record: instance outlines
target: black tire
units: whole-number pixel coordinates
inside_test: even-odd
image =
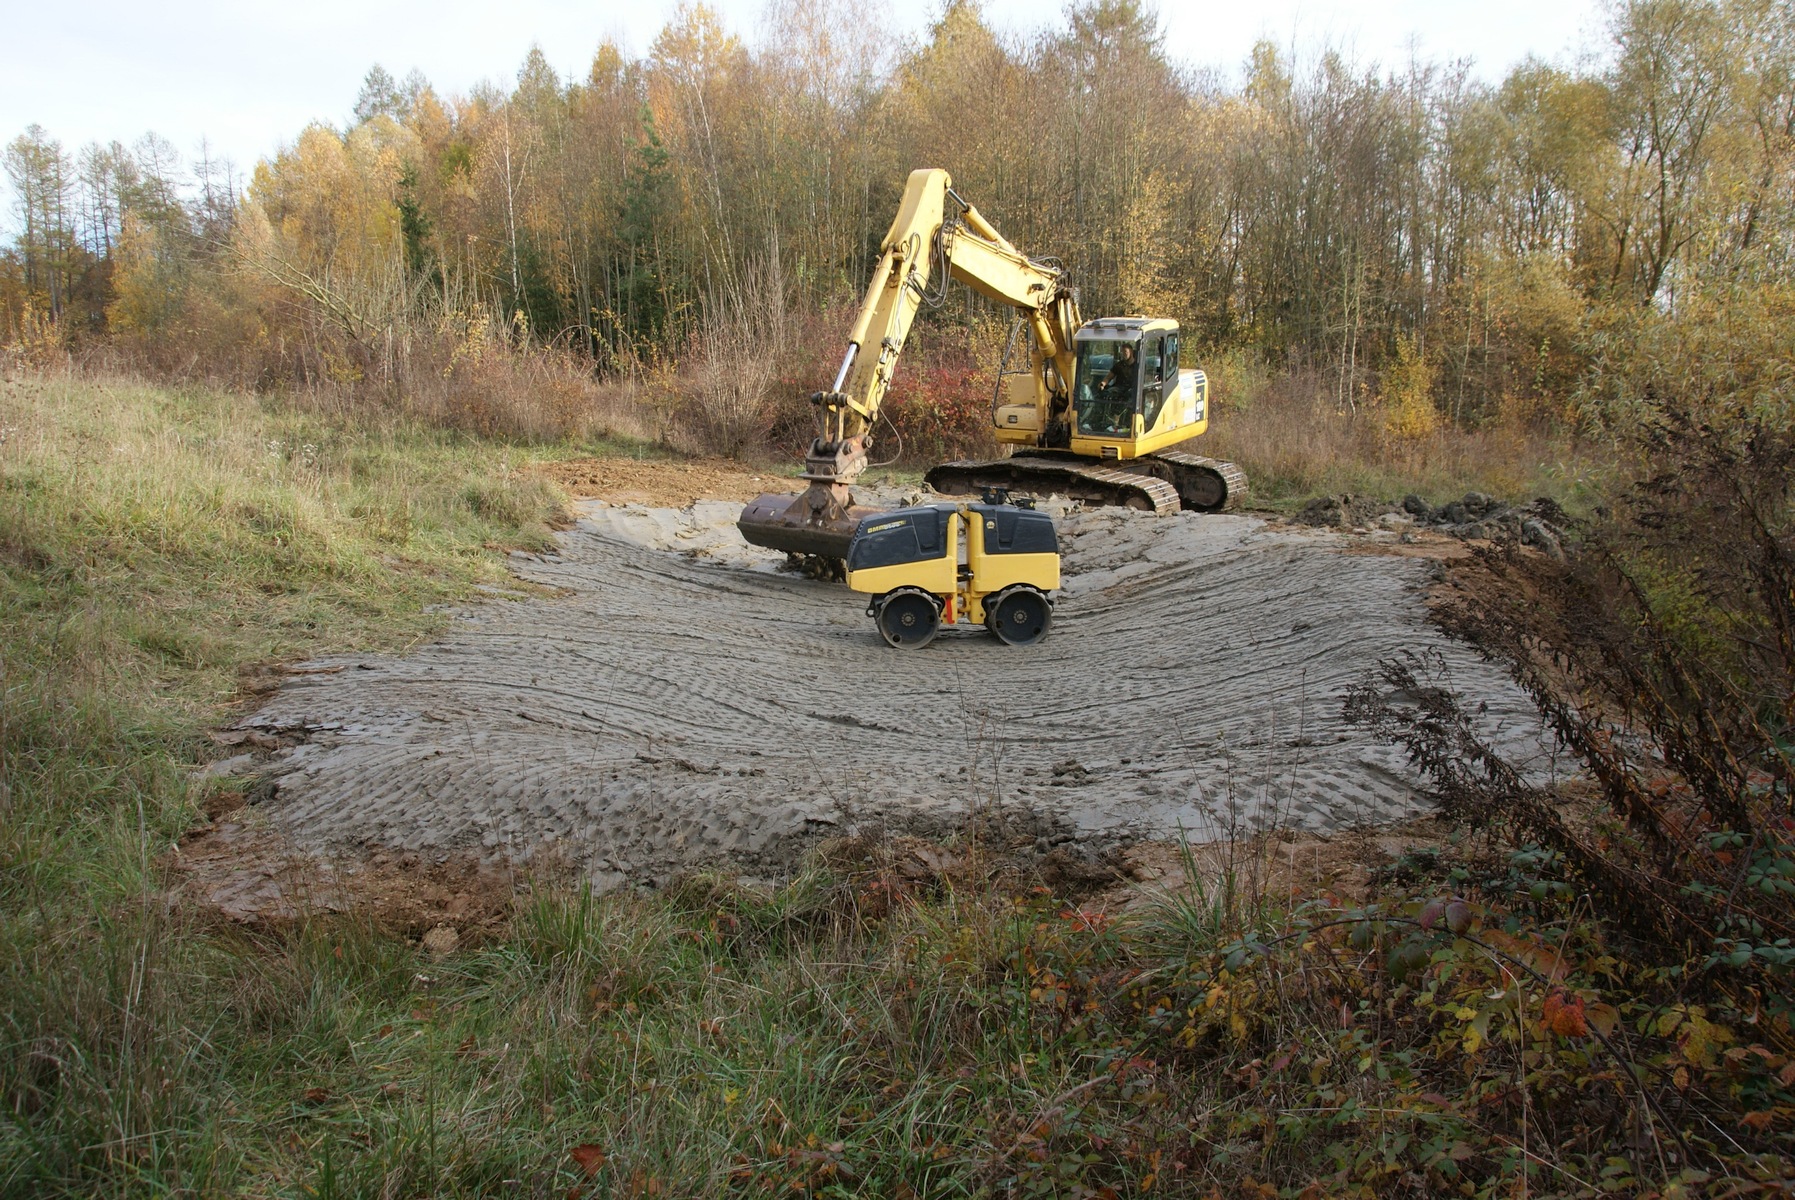
[[[915,591],[901,591],[888,594],[882,598],[876,611],[875,622],[887,643],[896,648],[919,648],[933,640],[940,628],[940,609],[933,599],[924,593]]]
[[[1008,645],[1019,646],[1034,644],[1045,637],[1051,625],[1051,606],[1045,596],[1031,588],[1017,587],[1000,595],[988,614],[987,625],[993,634]]]

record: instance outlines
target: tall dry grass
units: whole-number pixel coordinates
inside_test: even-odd
[[[1456,427],[1447,422],[1423,423],[1369,395],[1345,404],[1326,373],[1299,367],[1277,370],[1246,354],[1220,354],[1201,364],[1211,379],[1211,425],[1198,443],[1202,454],[1239,462],[1248,473],[1255,502],[1285,508],[1314,495],[1350,493],[1392,500],[1414,492],[1435,503],[1476,490],[1512,500],[1544,495],[1573,507],[1583,507],[1612,477],[1614,453],[1605,443],[1580,441],[1574,433],[1519,407],[1479,429]]]
[[[851,306],[795,307],[777,265],[768,260],[720,286],[692,330],[677,345],[649,354],[611,354],[601,366],[567,343],[544,344],[501,324],[475,302],[431,324],[407,323],[374,346],[353,346],[327,328],[291,343],[247,336],[244,321],[222,312],[172,340],[123,337],[74,349],[50,335],[8,351],[16,358],[70,363],[95,371],[296,396],[315,409],[365,421],[383,414],[525,445],[574,440],[645,442],[676,453],[798,461],[817,430],[808,395],[828,385],[838,361]],[[1474,489],[1514,499],[1542,494],[1574,507],[1606,478],[1613,452],[1605,441],[1579,440],[1562,404],[1513,401],[1476,428],[1455,424],[1444,415],[1430,364],[1419,358],[1380,382],[1385,392],[1343,392],[1331,369],[1267,363],[1253,351],[1217,351],[1197,361],[1212,378],[1212,425],[1197,449],[1246,467],[1256,502],[1282,508],[1319,493],[1355,493],[1395,499],[1411,491],[1438,502]],[[947,458],[998,453],[988,416],[1003,321],[976,316],[964,323],[921,321],[913,332],[873,433],[873,459],[916,470]]]

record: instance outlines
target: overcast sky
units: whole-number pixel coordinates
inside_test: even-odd
[[[399,79],[415,66],[444,94],[463,93],[480,80],[510,81],[533,41],[560,73],[583,77],[597,46],[608,36],[640,55],[676,8],[675,0],[433,0],[429,3],[376,0],[187,0],[178,6],[131,0],[89,0],[74,10],[8,0],[0,20],[0,140],[8,141],[35,122],[73,151],[91,140],[133,140],[149,129],[166,136],[191,160],[202,139],[245,171],[313,121],[345,122],[369,66],[377,61]],[[1285,47],[1309,48],[1324,42],[1348,50],[1360,62],[1402,63],[1414,51],[1437,62],[1469,58],[1480,75],[1493,80],[1527,54],[1560,61],[1600,42],[1604,0],[1260,0],[1223,3],[1166,0],[1160,6],[1169,51],[1180,60],[1237,74],[1254,41],[1265,36]],[[985,0],[986,18],[997,28],[1021,33],[1039,27],[1053,0]],[[884,21],[898,41],[920,38],[941,9],[940,0],[921,0],[884,7]],[[763,24],[767,0],[711,0],[728,27],[753,41]]]

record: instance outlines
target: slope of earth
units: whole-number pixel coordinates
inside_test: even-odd
[[[549,598],[494,600],[461,611],[445,639],[405,657],[321,661],[295,677],[246,725],[287,747],[259,767],[273,778],[258,814],[310,849],[369,848],[524,859],[545,851],[581,865],[598,887],[659,882],[693,867],[722,862],[752,876],[779,876],[819,837],[881,829],[937,836],[976,815],[1050,844],[1101,846],[1186,833],[1201,841],[1268,825],[1328,830],[1404,818],[1419,808],[1413,780],[1397,753],[1342,721],[1340,695],[1380,659],[1406,650],[1439,656],[1499,747],[1544,763],[1539,727],[1526,700],[1500,673],[1426,623],[1423,594],[1438,568],[1426,559],[1343,552],[1345,537],[1276,527],[1253,517],[1074,512],[1060,518],[1067,576],[1050,637],[1032,648],[1008,648],[980,631],[948,631],[922,651],[892,651],[876,635],[859,595],[777,571],[780,557],[742,544],[733,527],[737,504],[708,500],[682,510],[588,503],[556,556],[517,558],[518,574],[555,590]]]
[[[746,501],[764,492],[797,491],[803,484],[785,473],[753,471],[734,461],[714,459],[678,460],[611,456],[536,463],[532,471],[551,480],[576,500],[602,498],[608,501],[681,508],[705,499]]]

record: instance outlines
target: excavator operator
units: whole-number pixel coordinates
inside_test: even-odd
[[[1100,386],[1105,398],[1109,400],[1132,401],[1138,374],[1138,368],[1134,345],[1124,341],[1118,346],[1115,360]]]
[[[1110,369],[1098,386],[1098,397],[1105,410],[1101,419],[1108,432],[1122,431],[1130,427],[1138,375],[1138,363],[1133,343],[1123,342],[1118,345],[1115,358]]]

